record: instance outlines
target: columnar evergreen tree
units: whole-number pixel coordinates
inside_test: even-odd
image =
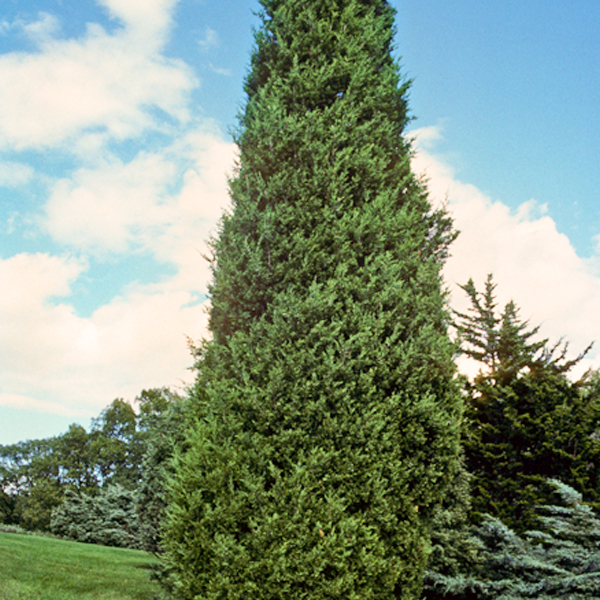
[[[448,215],[431,207],[424,186],[410,170],[411,148],[403,133],[407,120],[407,87],[391,54],[395,13],[385,0],[262,0],[261,24],[246,85],[247,101],[236,140],[240,148],[239,169],[231,182],[232,212],[224,217],[214,248],[211,326],[212,338],[199,352],[193,402],[197,422],[188,434],[188,450],[179,457],[171,486],[171,507],[164,541],[180,599],[412,599],[418,595],[427,554],[429,520],[456,466],[461,412],[454,376],[453,347],[447,335],[448,318],[440,271],[453,235]]]

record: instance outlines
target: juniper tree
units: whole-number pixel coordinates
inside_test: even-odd
[[[428,550],[428,523],[456,466],[461,411],[454,376],[453,347],[447,335],[448,318],[440,271],[454,235],[447,213],[431,207],[424,184],[411,171],[411,146],[405,135],[408,85],[393,58],[394,10],[383,0],[262,0],[261,22],[245,88],[247,99],[235,139],[240,149],[238,169],[231,182],[232,211],[223,217],[213,249],[210,326],[213,338],[200,349],[192,399],[197,422],[187,434],[188,450],[179,456],[171,486],[171,502],[164,542],[180,598],[226,599],[411,599],[417,597]]]

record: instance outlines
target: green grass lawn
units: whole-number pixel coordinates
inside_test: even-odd
[[[157,561],[145,552],[99,546],[43,537],[0,532],[0,600],[154,600],[161,597],[161,591],[158,584],[150,580],[151,567]]]

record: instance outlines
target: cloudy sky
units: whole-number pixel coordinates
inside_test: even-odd
[[[258,3],[250,0],[4,0],[0,22],[0,444],[59,434],[75,421],[85,425],[117,396],[132,400],[144,388],[168,385],[177,390],[192,380],[188,339],[197,340],[206,332],[207,240],[228,200],[225,176],[233,165],[235,149],[229,134],[243,101],[242,82],[248,64]],[[541,323],[544,335],[554,340],[564,336],[575,354],[596,338],[599,342],[585,366],[600,366],[600,170],[600,60],[600,4],[593,0],[478,0],[393,0],[398,12],[397,52],[405,75],[414,80],[411,93],[412,129],[418,143],[415,169],[428,177],[433,202],[447,201],[460,233],[445,273],[455,307],[466,307],[456,285],[472,276],[480,286],[488,272],[494,272],[501,303],[513,298],[533,324]]]

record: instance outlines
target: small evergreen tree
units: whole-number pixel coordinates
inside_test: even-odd
[[[180,598],[355,600],[413,599],[418,596],[428,550],[429,524],[457,463],[461,402],[454,380],[453,347],[447,335],[448,317],[440,273],[453,233],[446,213],[432,209],[423,186],[410,170],[411,148],[403,133],[407,121],[406,88],[391,53],[395,13],[385,0],[262,0],[263,11],[246,88],[248,98],[237,137],[240,153],[238,172],[231,182],[232,212],[224,217],[214,251],[210,328],[214,339],[201,348],[192,398],[196,421],[187,438],[189,448],[176,462],[165,542]]]
[[[76,541],[126,548],[140,548],[139,531],[136,509],[136,493],[123,487],[119,484],[114,484],[103,489],[93,497],[73,490],[68,490],[61,505],[53,510],[51,525],[51,529],[54,534]]]
[[[548,501],[552,492],[544,483],[548,478],[557,477],[584,493],[588,500],[598,500],[600,468],[600,444],[593,434],[600,419],[600,397],[591,377],[573,383],[566,375],[585,353],[572,360],[566,360],[567,345],[548,347],[548,340],[531,341],[539,331],[520,320],[518,308],[511,300],[501,314],[497,314],[493,279],[489,275],[484,290],[480,295],[471,279],[463,288],[471,299],[471,311],[467,314],[457,313],[457,328],[463,353],[484,365],[472,382],[466,381],[466,427],[464,442],[467,469],[473,476],[473,508],[476,514],[490,513],[518,531],[528,529],[534,522],[536,506]]]

